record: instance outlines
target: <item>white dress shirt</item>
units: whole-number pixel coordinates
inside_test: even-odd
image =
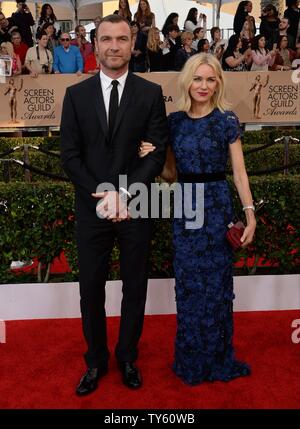
[[[114,80],[118,80],[119,84],[118,85],[119,105],[121,100],[121,99],[125,85],[126,80],[128,75],[128,71],[127,71],[121,76],[117,79],[113,79],[104,74],[102,70],[100,72],[100,79],[103,97],[106,113],[107,120],[108,122],[109,111],[109,107],[110,95],[112,88],[112,84],[110,83]]]
[[[121,100],[121,99],[125,85],[126,80],[128,75],[128,70],[121,76],[117,79],[113,79],[104,74],[102,70],[100,72],[100,79],[103,97],[106,112],[107,122],[108,120],[109,112],[109,108],[110,94],[113,87],[111,83],[113,80],[117,80],[119,83],[117,89],[118,87],[119,105]],[[123,201],[125,201],[129,198],[131,198],[131,194],[124,188],[121,187],[119,190],[120,196]]]

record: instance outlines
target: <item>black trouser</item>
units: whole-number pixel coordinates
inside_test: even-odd
[[[123,296],[121,308],[121,318],[118,342],[115,351],[118,362],[132,362],[136,360],[138,354],[137,345],[142,332],[147,289],[148,271],[148,264],[151,235],[151,221],[147,219],[132,220],[115,223],[110,221],[102,220],[85,223],[83,220],[77,221],[77,238],[80,278],[80,284],[81,308],[83,331],[88,347],[85,360],[89,367],[106,367],[109,355],[107,344],[106,317],[105,308],[105,285],[108,273],[108,265],[111,252],[116,236],[120,247],[120,268],[123,285]]]

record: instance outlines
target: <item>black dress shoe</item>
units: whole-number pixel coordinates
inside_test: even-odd
[[[142,386],[142,380],[141,375],[138,369],[133,363],[129,362],[123,362],[119,364],[119,365],[122,375],[122,380],[124,385],[132,389],[136,389]]]
[[[106,368],[105,369],[95,368],[88,368],[86,372],[82,377],[76,389],[76,393],[79,397],[80,396],[86,395],[93,392],[98,386],[98,384],[99,378],[103,376],[108,372]]]

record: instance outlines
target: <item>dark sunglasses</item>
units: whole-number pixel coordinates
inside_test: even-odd
[[[68,38],[61,38],[60,40],[64,42],[65,41],[70,41],[70,39]]]

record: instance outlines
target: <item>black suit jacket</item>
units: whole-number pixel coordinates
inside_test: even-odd
[[[181,38],[179,35],[175,40],[175,45],[170,39],[169,44],[170,48],[169,46],[170,51],[168,54],[164,55],[165,66],[165,70],[176,70],[175,67],[175,59],[177,51],[182,47]]]
[[[108,127],[99,74],[71,87],[67,88],[64,100],[61,123],[61,156],[63,167],[75,186],[76,196],[76,203],[75,207],[77,216],[95,216],[96,199],[92,197],[91,193],[96,191],[97,185],[104,182],[112,183],[118,191],[118,175],[123,174],[128,175],[128,188],[132,183],[139,182],[149,185],[162,170],[165,160],[168,137],[168,131],[165,107],[161,87],[129,72],[125,85],[118,111],[114,131],[110,142],[108,138]],[[141,140],[150,142],[156,146],[156,150],[141,159],[137,156]]]

